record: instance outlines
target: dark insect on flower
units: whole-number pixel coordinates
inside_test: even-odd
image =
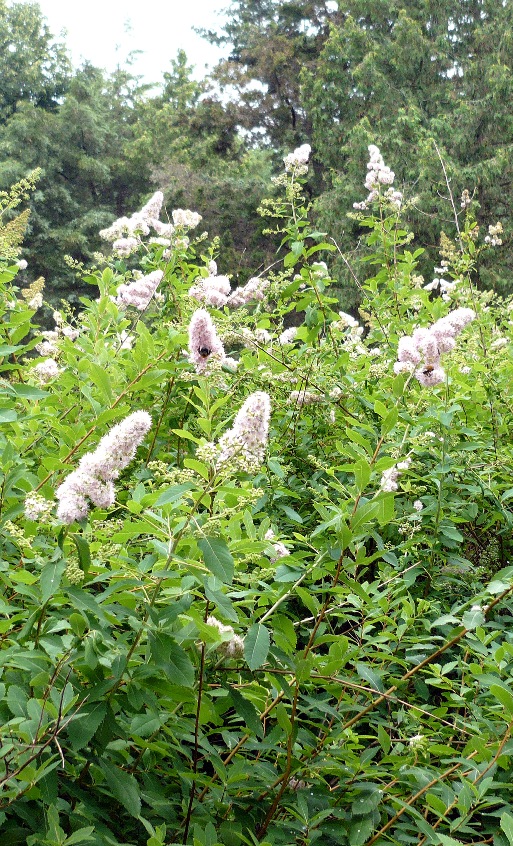
[[[207,347],[203,346],[197,349],[199,354],[202,358],[206,358],[211,354],[211,350]]]
[[[434,365],[427,365],[423,370],[423,375],[429,375],[429,374],[433,373],[434,369],[435,369]]]

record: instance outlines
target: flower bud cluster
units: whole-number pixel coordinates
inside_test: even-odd
[[[394,366],[394,373],[415,372],[415,376],[423,387],[433,387],[445,380],[445,373],[440,363],[441,354],[449,352],[455,347],[455,339],[465,326],[475,318],[475,312],[468,308],[459,308],[437,321],[429,328],[417,328],[411,336],[404,336],[399,340],[398,349],[398,359]]]
[[[57,489],[56,496],[59,502],[57,515],[62,522],[68,524],[84,519],[89,511],[89,500],[97,507],[108,508],[113,505],[115,498],[113,480],[117,479],[120,473],[135,457],[136,450],[151,427],[151,417],[146,411],[138,411],[131,414],[121,422],[113,427],[100,441],[95,451],[84,455],[80,460],[77,470],[73,471]]]
[[[76,561],[71,560],[67,564],[65,571],[65,575],[71,585],[80,585],[84,580],[84,573]]]
[[[21,291],[22,296],[26,301],[29,308],[36,310],[42,306],[43,302],[43,292],[45,285],[43,277],[40,277],[35,280],[25,289]]]
[[[325,397],[320,394],[312,392],[305,389],[297,391],[297,390],[290,392],[289,399],[292,404],[301,407],[323,402]]]

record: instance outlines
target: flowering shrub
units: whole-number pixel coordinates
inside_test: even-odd
[[[54,330],[39,331],[35,303],[17,285],[22,263],[9,254],[0,269],[1,640],[0,825],[6,843],[50,846],[93,843],[99,846],[186,844],[410,844],[513,843],[511,632],[512,420],[511,303],[474,289],[473,276],[481,251],[500,247],[497,227],[481,241],[467,201],[455,219],[453,239],[441,232],[442,289],[419,277],[412,235],[403,224],[409,202],[391,187],[395,177],[373,145],[366,184],[370,196],[353,211],[367,235],[368,254],[351,272],[363,298],[359,316],[342,313],[330,291],[329,258],[338,246],[311,227],[302,188],[310,151],[305,144],[286,157],[277,199],[264,201],[261,210],[281,239],[280,263],[239,288],[217,272],[217,256],[203,234],[193,235],[202,220],[196,212],[174,210],[168,222],[158,191],[142,210],[103,231],[113,251],[84,276],[94,290],[78,316],[57,310]]]

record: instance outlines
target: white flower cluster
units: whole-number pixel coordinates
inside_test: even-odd
[[[503,244],[502,238],[499,236],[503,234],[503,229],[502,225],[499,221],[496,225],[490,225],[488,228],[488,234],[483,241],[492,247],[499,246]]]
[[[40,384],[46,384],[62,372],[62,368],[59,367],[56,361],[52,358],[48,358],[34,366],[33,372]]]
[[[279,336],[278,340],[280,345],[285,345],[293,343],[296,337],[297,333],[297,327],[294,326],[284,330]]]
[[[117,290],[116,304],[120,307],[125,307],[131,305],[141,311],[146,309],[155,293],[164,275],[163,270],[155,270],[146,276],[142,276],[131,283],[120,285]]]
[[[298,407],[301,407],[323,402],[325,398],[320,394],[314,393],[304,389],[297,391],[292,391],[289,396],[290,402]]]
[[[41,333],[44,340],[36,345],[36,349],[41,355],[50,357],[35,365],[33,372],[40,384],[44,384],[59,375],[62,371],[55,360],[59,355],[61,351],[58,342],[63,336],[74,342],[79,334],[79,330],[65,323],[63,316],[60,312],[54,310],[53,315],[56,327],[52,330],[46,330]]]
[[[30,309],[37,310],[43,305],[43,296],[42,292],[38,292],[26,303]]]
[[[198,277],[195,281],[194,285],[189,289],[189,295],[201,303],[217,308],[221,308],[227,303],[231,290],[230,282],[228,276],[214,274],[207,277]]]
[[[234,308],[246,305],[250,302],[255,301],[261,302],[264,298],[265,292],[269,286],[269,281],[258,277],[251,277],[246,284],[235,289],[231,294],[227,301],[227,305]]]
[[[21,259],[15,262],[15,263],[17,267],[21,270],[25,270],[27,268],[28,264],[26,260],[25,259]]]
[[[25,507],[24,512],[27,519],[45,522],[49,519],[53,510],[54,504],[40,495],[33,491],[28,494],[25,500]]]
[[[415,372],[415,376],[423,387],[432,387],[444,381],[445,373],[440,363],[441,354],[449,352],[455,347],[455,339],[465,326],[475,318],[475,312],[468,308],[460,308],[451,312],[445,317],[441,318],[428,328],[417,328],[411,336],[403,336],[398,342],[398,359],[394,366],[394,373]]]
[[[434,277],[432,281],[423,286],[424,290],[429,291],[434,291],[439,290],[442,298],[445,302],[449,302],[451,300],[451,296],[462,280],[460,278],[450,281],[442,277]],[[435,272],[443,272],[445,268],[435,268]]]
[[[189,290],[189,295],[199,302],[213,307],[220,308],[226,305],[233,308],[245,305],[252,301],[262,301],[266,290],[269,286],[269,281],[258,277],[251,277],[246,284],[238,287],[232,291],[229,278],[223,275],[217,275],[217,265],[213,262],[209,262],[209,276],[196,278],[194,285]]]
[[[411,460],[408,456],[407,458],[388,469],[384,471],[381,477],[380,489],[385,492],[392,492],[398,490],[398,480],[402,472],[406,471],[409,467],[411,463]]]
[[[238,635],[237,635],[232,627],[222,624],[218,619],[211,615],[207,618],[206,623],[216,629],[223,638],[223,641],[215,649],[227,658],[236,658],[244,656],[244,640]]]
[[[351,358],[355,358],[368,352],[367,349],[361,341],[361,338],[364,332],[364,327],[360,325],[356,319],[351,315],[339,310],[339,319],[330,324],[330,331],[335,330],[345,332],[343,343],[345,348],[349,351]]]
[[[403,194],[392,187],[395,178],[395,174],[385,163],[378,147],[372,144],[368,146],[369,156],[369,161],[367,165],[367,174],[365,182],[365,187],[369,192],[367,199],[359,203],[353,203],[354,209],[365,210],[374,201],[378,199],[381,194],[381,186],[391,186],[385,191],[384,196],[395,208],[399,209],[403,199]]]
[[[235,418],[233,425],[221,438],[218,442],[216,464],[217,469],[223,469],[228,468],[245,472],[252,472],[257,470],[263,462],[268,439],[271,403],[269,395],[265,392],[257,391],[250,395],[241,407]]]
[[[163,202],[163,192],[157,191],[140,211],[136,212],[129,217],[122,217],[113,222],[111,226],[99,232],[101,238],[112,243],[113,251],[124,257],[128,256],[138,248],[141,242],[140,236],[149,234],[151,225],[159,235],[165,234],[161,231],[164,225],[158,220]]]
[[[307,165],[311,152],[311,148],[309,144],[303,144],[291,153],[284,157],[285,171],[290,172],[297,176],[307,173],[308,169]]]
[[[150,415],[144,411],[138,411],[133,413],[111,429],[100,441],[95,451],[84,455],[80,460],[77,470],[73,471],[56,490],[56,496],[59,502],[57,516],[63,523],[68,524],[84,519],[89,511],[89,499],[96,507],[107,508],[113,505],[115,498],[113,480],[117,479],[120,473],[135,457],[136,450],[153,424]]]
[[[104,240],[111,242],[114,253],[121,257],[127,257],[137,250],[142,243],[141,236],[148,236],[152,228],[158,237],[151,238],[149,242],[166,247],[171,246],[171,239],[177,227],[181,230],[195,228],[201,220],[201,215],[188,210],[178,209],[172,212],[173,223],[165,223],[159,219],[164,199],[161,191],[156,191],[140,211],[136,212],[129,217],[121,217],[110,226],[99,233]],[[182,232],[181,237],[174,240],[174,246],[178,248],[188,247],[188,239],[184,237]]]
[[[172,210],[172,216],[175,226],[190,229],[196,228],[202,220],[202,216],[195,212],[188,210],[180,209]]]
[[[275,541],[275,535],[272,529],[269,529],[265,534],[264,538],[268,541],[273,542],[272,544],[275,554],[271,559],[272,564],[279,559],[290,555],[290,550],[282,543],[278,541]]]
[[[265,328],[259,327],[255,328],[253,331],[247,327],[245,327],[240,331],[240,336],[246,348],[250,349],[256,347],[261,347],[269,345],[272,340],[272,336]]]

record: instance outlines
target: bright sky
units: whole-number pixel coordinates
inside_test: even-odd
[[[195,66],[194,77],[203,78],[206,66],[212,66],[223,53],[194,32],[192,26],[219,29],[223,19],[221,12],[230,4],[228,0],[149,0],[145,3],[139,0],[42,0],[37,0],[53,34],[57,37],[62,30],[67,30],[66,42],[76,66],[85,59],[112,72],[118,64],[123,65],[129,52],[135,50],[143,50],[132,67],[134,73],[143,75],[145,82],[159,82],[180,48],[185,49],[190,64]]]

